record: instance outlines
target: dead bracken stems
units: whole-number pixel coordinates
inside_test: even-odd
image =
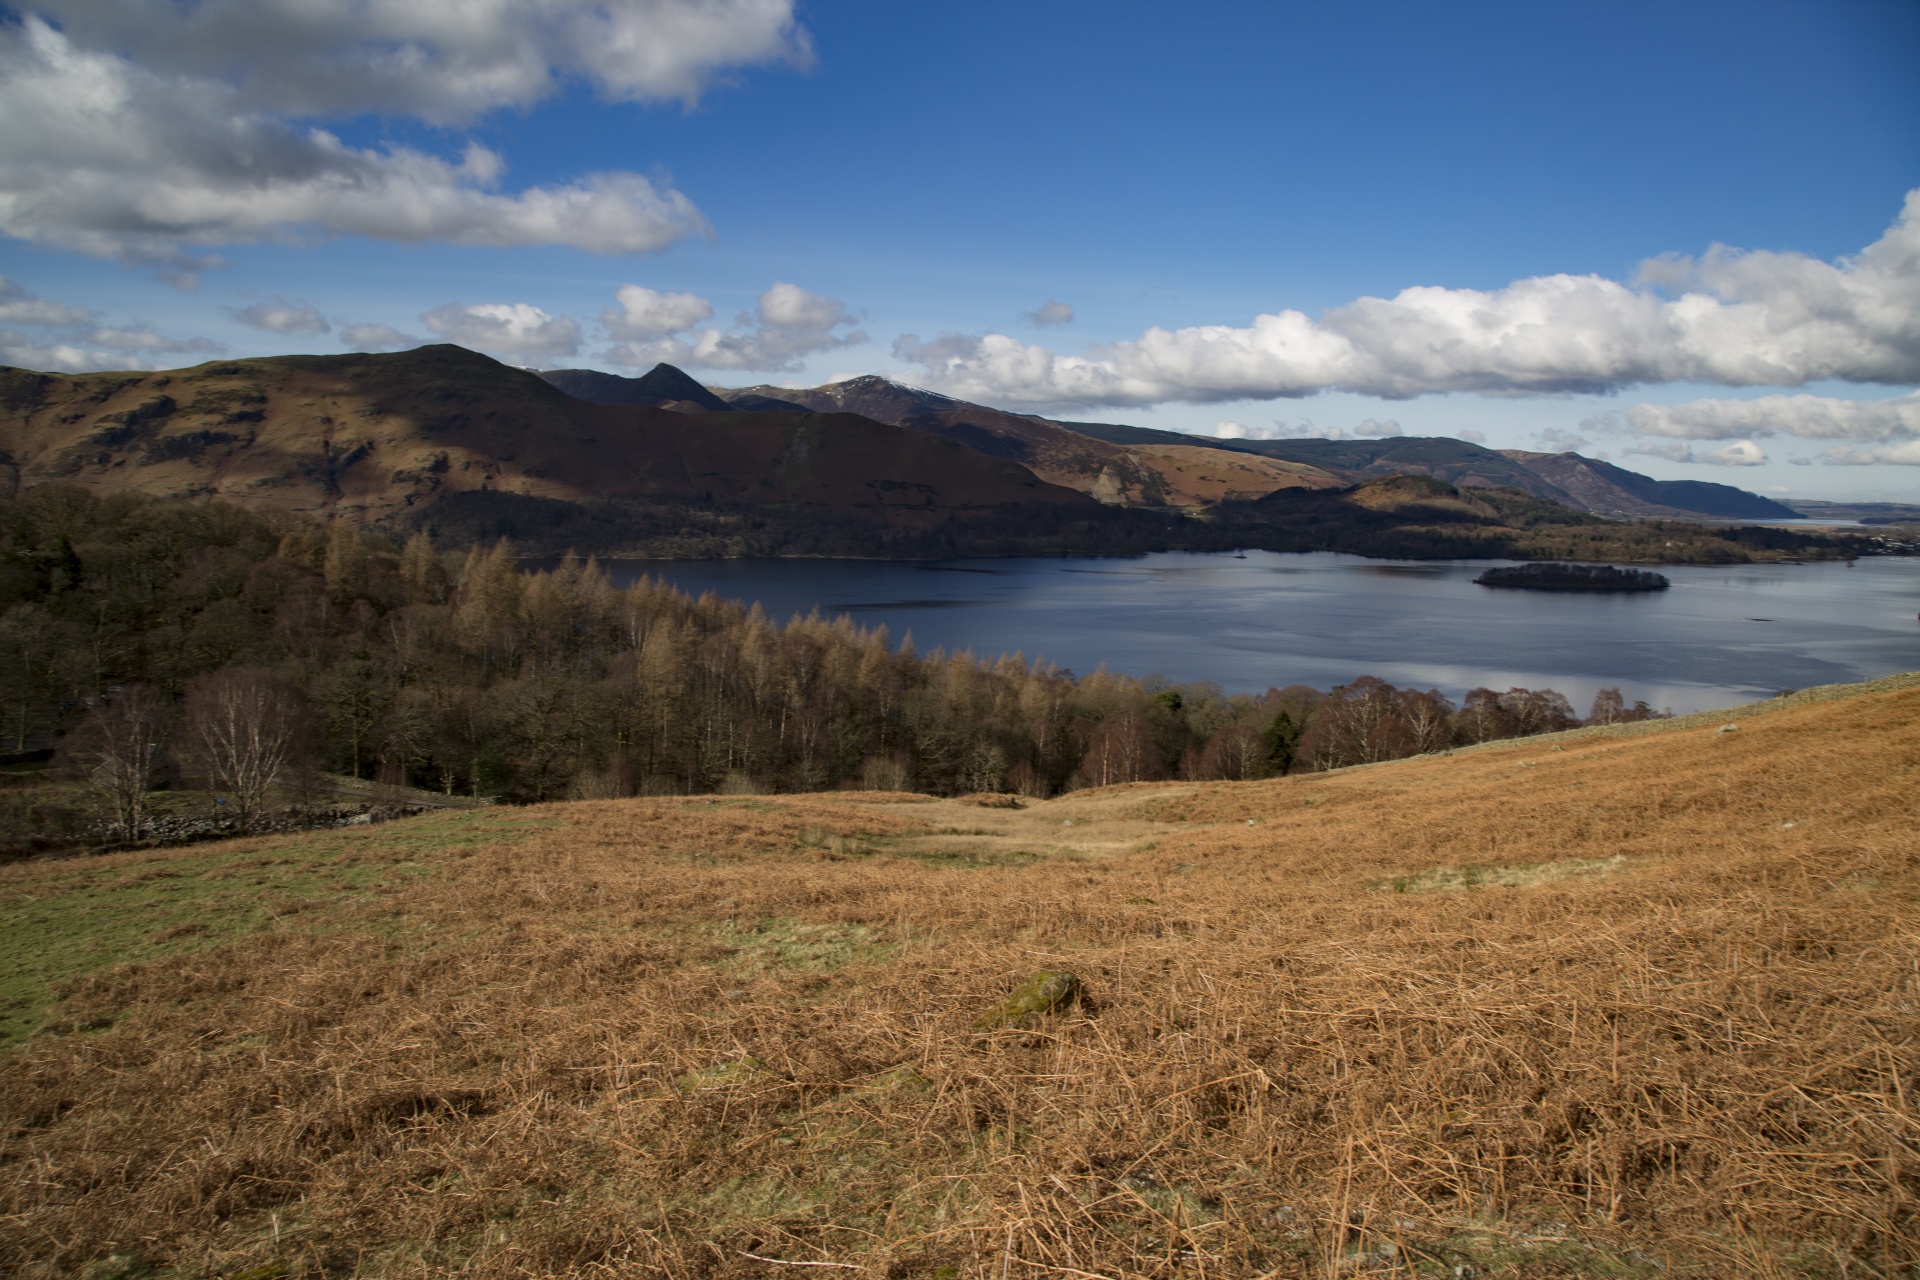
[[[747,1280],[776,1266],[974,1280],[1444,1274],[1889,1275],[1919,1254],[1920,864],[1911,760],[1920,757],[1920,689],[1753,716],[1736,736],[1699,728],[1580,742],[1525,771],[1526,746],[1276,782],[1122,787],[1009,809],[856,796],[647,799],[447,814],[376,828],[0,868],[0,909],[15,928],[70,919],[76,938],[136,912],[127,967],[91,960],[47,1000],[50,1029],[10,1051],[0,1093],[0,1267],[45,1280],[121,1257],[195,1276],[283,1265],[288,1275],[634,1276]],[[974,1022],[1039,974],[1073,974],[1083,996],[979,1029]],[[864,852],[822,860],[823,836]]]

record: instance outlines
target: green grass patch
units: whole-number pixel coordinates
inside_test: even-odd
[[[895,949],[864,925],[848,923],[819,924],[787,919],[773,919],[745,928],[727,924],[712,929],[713,940],[733,953],[727,963],[742,968],[783,968],[807,971],[830,971],[858,962],[880,962],[890,956]]]
[[[900,857],[934,866],[962,868],[1017,867],[1052,861],[1076,861],[1080,859],[1070,852],[1043,853],[1022,849],[1002,851],[987,847],[956,848],[922,847],[904,844],[886,851]]]
[[[1398,893],[1421,893],[1471,890],[1489,887],[1522,888],[1561,880],[1587,878],[1615,873],[1625,866],[1625,857],[1618,855],[1607,859],[1577,860],[1497,866],[1476,865],[1459,868],[1445,867],[1371,883],[1370,888]]]
[[[449,812],[369,828],[303,833],[240,847],[224,842],[122,860],[76,859],[39,863],[0,886],[0,1049],[10,1048],[41,1030],[63,984],[106,968],[202,951],[233,938],[299,919],[304,912],[370,896],[436,869],[422,858],[451,849],[515,842],[558,820],[517,820],[492,813]]]

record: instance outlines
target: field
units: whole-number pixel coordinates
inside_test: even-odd
[[[0,1267],[25,1277],[540,1276],[877,1277],[1910,1276],[1920,1255],[1920,835],[1920,682],[1901,678],[1831,698],[1767,703],[1753,713],[1567,734],[1276,782],[1119,786],[1040,803],[856,793],[608,801],[434,815],[378,827],[0,867],[0,993],[9,1041],[0,1083]],[[1025,1018],[995,1019],[1008,994],[1039,973],[1075,974],[1082,998]]]

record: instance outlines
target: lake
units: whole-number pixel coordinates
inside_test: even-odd
[[[982,658],[1015,651],[1084,673],[1102,665],[1132,675],[1215,682],[1232,693],[1302,682],[1322,689],[1367,673],[1401,686],[1437,687],[1456,699],[1471,686],[1555,688],[1583,712],[1598,688],[1618,685],[1625,696],[1682,713],[1735,704],[1787,690],[1920,669],[1920,558],[1874,558],[1845,563],[1660,568],[1674,584],[1663,592],[1606,595],[1490,589],[1471,581],[1494,561],[1384,561],[1339,554],[1248,552],[1243,559],[1230,554],[1163,553],[1129,558],[980,559],[927,562],[832,560],[608,561],[607,568],[618,584],[653,575],[686,591],[759,602],[776,620],[815,609],[912,636],[918,648],[970,649]]]

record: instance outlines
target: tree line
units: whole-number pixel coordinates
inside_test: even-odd
[[[58,747],[72,774],[110,799],[116,825],[138,830],[140,793],[167,782],[196,783],[232,797],[243,822],[259,812],[271,783],[305,767],[452,793],[519,800],[858,788],[951,794],[1005,790],[1038,797],[1082,787],[1167,778],[1249,779],[1391,759],[1465,744],[1568,728],[1581,722],[1563,696],[1550,690],[1473,690],[1461,701],[1364,676],[1325,692],[1295,684],[1253,695],[1099,671],[1080,676],[1020,657],[916,650],[911,640],[818,614],[782,621],[710,594],[696,599],[652,578],[618,589],[592,560],[567,559],[554,569],[527,570],[510,544],[440,549],[422,532],[399,544],[360,528],[220,505],[97,495],[75,486],[45,486],[0,505],[0,726],[11,752]],[[1606,690],[1587,717],[1603,723],[1655,714]]]

